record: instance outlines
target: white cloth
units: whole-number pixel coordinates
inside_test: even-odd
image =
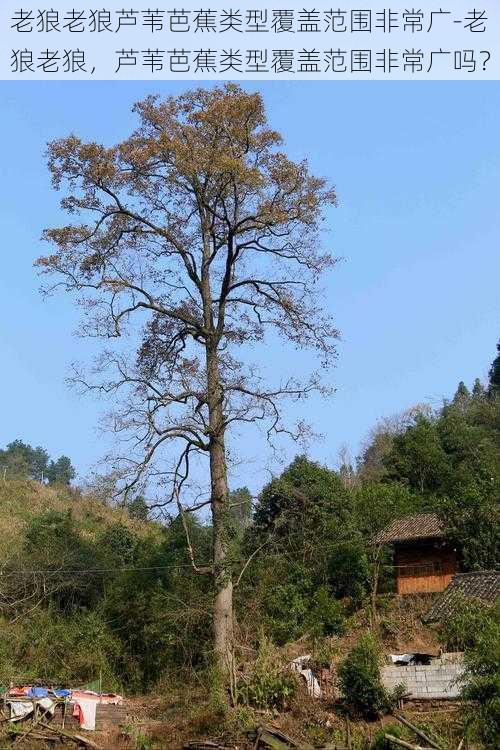
[[[394,664],[400,663],[409,664],[413,661],[415,657],[415,653],[406,653],[404,654],[391,654],[390,657]]]
[[[8,702],[10,713],[10,720],[12,721],[17,720],[23,718],[33,712],[34,706],[32,701],[10,701]]]
[[[298,657],[291,662],[291,667],[301,675],[305,679],[308,692],[312,697],[317,698],[321,697],[322,692],[318,681],[311,669],[307,668],[305,665],[311,658],[310,654],[304,656]]]
[[[36,704],[46,712],[53,714],[55,709],[54,703],[50,698],[46,697],[47,698],[41,698],[34,701],[14,700],[8,701],[10,712],[10,721],[17,721],[33,713]]]
[[[52,715],[55,711],[55,705],[53,700],[48,697],[44,697],[46,698],[41,698],[36,700],[36,702],[44,711],[49,713]]]
[[[82,729],[89,730],[95,730],[97,701],[93,698],[87,698],[79,697],[73,701],[75,705],[74,714],[78,716],[79,722]]]

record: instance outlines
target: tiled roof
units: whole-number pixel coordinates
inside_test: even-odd
[[[442,524],[438,515],[434,513],[427,513],[410,516],[407,516],[394,520],[389,526],[382,530],[375,536],[373,540],[375,544],[388,544],[396,542],[428,538],[438,538],[443,536]]]
[[[479,571],[466,573],[456,574],[447,587],[435,600],[423,619],[424,622],[431,622],[443,619],[453,614],[458,603],[464,598],[478,600],[487,605],[493,605],[500,594],[500,571]]]

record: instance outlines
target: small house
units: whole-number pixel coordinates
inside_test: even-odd
[[[409,594],[439,592],[444,591],[454,576],[459,570],[459,562],[456,550],[445,539],[441,521],[438,515],[433,513],[426,513],[398,518],[375,536],[374,543],[378,545],[391,545],[393,549],[397,593],[403,595]]]

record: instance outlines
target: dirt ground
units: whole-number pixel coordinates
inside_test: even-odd
[[[243,707],[228,710],[224,713],[207,703],[206,692],[191,688],[174,692],[168,695],[147,696],[127,700],[126,722],[120,727],[115,727],[105,732],[82,733],[103,750],[182,750],[184,742],[196,740],[213,740],[237,750],[252,750],[254,744],[246,737],[246,732],[260,725],[274,726],[298,742],[320,745],[326,743],[346,744],[346,720],[337,706],[330,699],[312,700],[304,690],[299,694],[287,710],[281,713],[258,711]],[[406,702],[402,713],[425,731],[439,738],[443,748],[457,748],[461,734],[461,708],[459,702],[445,701],[429,702]],[[413,734],[399,724],[393,716],[389,715],[372,722],[350,720],[353,750],[364,750],[370,747],[384,729],[412,743],[418,742]],[[55,747],[63,749],[77,747],[73,742],[45,743],[40,740],[27,739],[15,743],[16,747],[32,748]],[[13,739],[4,728],[0,739],[0,750],[12,747]]]
[[[208,696],[207,686],[194,677],[188,682],[173,679],[151,695],[126,698],[126,719],[121,727],[114,727],[105,732],[88,733],[88,738],[105,750],[164,750],[182,750],[183,744],[190,740],[220,740],[236,750],[250,750],[253,746],[246,737],[246,732],[261,724],[274,725],[292,738],[315,745],[326,743],[346,744],[346,724],[344,716],[335,701],[335,666],[356,643],[362,633],[374,625],[372,613],[363,610],[350,618],[345,637],[331,639],[332,664],[330,670],[322,670],[320,677],[323,693],[322,700],[313,700],[303,688],[284,712],[258,711],[245,706],[223,710],[213,705]],[[437,630],[422,625],[421,618],[430,605],[430,598],[426,595],[403,599],[392,596],[380,596],[377,604],[376,627],[385,653],[416,651],[437,654],[440,648]],[[417,724],[443,739],[442,748],[456,748],[460,742],[460,704],[450,702],[424,703],[410,702],[404,706],[405,716],[414,717]],[[391,715],[374,722],[351,721],[353,750],[364,750],[370,747],[384,728],[398,723]],[[285,646],[281,656],[284,664],[301,654],[308,653],[312,645],[302,641]],[[393,731],[414,744],[416,738],[399,724]],[[0,750],[12,746],[12,741],[5,732],[0,742]],[[16,747],[41,747],[40,742],[29,745],[27,739],[16,743]],[[56,747],[75,747],[73,742]]]

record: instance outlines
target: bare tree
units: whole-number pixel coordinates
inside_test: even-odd
[[[298,437],[306,427],[286,428],[281,415],[282,398],[299,399],[324,389],[318,373],[303,382],[291,376],[271,387],[265,384],[259,370],[249,363],[245,346],[256,346],[271,329],[299,348],[313,349],[324,364],[332,364],[337,334],[317,290],[318,276],[335,261],[321,249],[319,232],[325,206],[335,203],[335,192],[322,180],[311,175],[306,162],[293,163],[280,148],[282,137],[268,126],[261,97],[229,84],[221,88],[199,89],[166,100],[150,97],[134,106],[141,123],[129,139],[112,147],[84,142],[73,135],[49,144],[49,165],[55,187],[66,189],[62,205],[70,214],[90,216],[83,222],[46,230],[43,237],[54,245],[54,253],[36,261],[43,272],[58,275],[52,287],[75,293],[85,312],[80,333],[110,339],[127,336],[127,344],[104,349],[90,375],[75,376],[84,386],[116,397],[110,429],[127,440],[127,450],[115,456],[114,468],[125,492],[154,477],[165,489],[159,504],[173,503],[184,520],[186,511],[210,505],[213,528],[213,559],[208,566],[198,561],[187,536],[193,568],[214,575],[214,647],[221,667],[228,671],[232,662],[233,632],[233,573],[229,550],[229,523],[226,434],[238,424],[263,423],[270,441],[282,434]],[[187,507],[183,499],[193,464],[202,457],[209,458],[210,491]]]
[[[417,404],[401,412],[388,417],[381,418],[371,430],[361,447],[361,454],[357,460],[357,477],[362,482],[379,481],[385,474],[385,468],[384,461],[391,451],[395,436],[401,434],[414,424],[417,417],[422,416],[429,417],[432,413],[432,408],[427,404]]]
[[[337,470],[345,489],[350,490],[356,485],[357,477],[353,465],[353,459],[349,448],[347,444],[343,442],[340,446],[337,452]]]

